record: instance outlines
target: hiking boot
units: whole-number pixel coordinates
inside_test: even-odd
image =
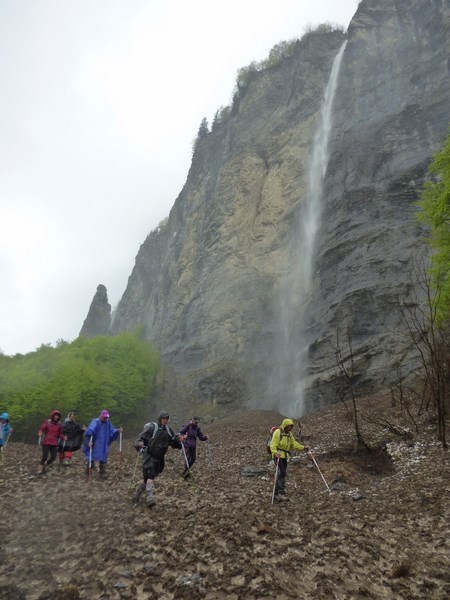
[[[156,501],[154,497],[150,498],[147,498],[146,503],[148,507],[151,507],[155,505],[156,503]]]
[[[274,497],[274,501],[277,502],[282,502],[283,500],[282,496],[280,495],[275,495]]]
[[[43,473],[44,473],[45,468],[44,465],[40,464],[39,463],[37,470],[37,474],[39,475]]]
[[[66,466],[70,465],[70,461],[69,459],[65,459],[62,461],[62,465]]]
[[[101,463],[100,462],[99,469],[99,478],[102,479],[106,479],[107,477],[105,469],[105,465]]]
[[[141,483],[135,492],[132,497],[132,502],[134,505],[138,504],[141,494],[145,491],[146,487],[145,483]]]

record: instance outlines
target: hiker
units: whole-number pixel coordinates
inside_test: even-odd
[[[198,424],[200,422],[200,418],[194,415],[187,425],[182,426],[178,433],[181,435],[185,435],[186,439],[184,443],[183,442],[186,455],[186,460],[182,474],[183,479],[189,479],[191,475],[191,468],[196,460],[196,446],[197,438],[204,441],[208,440],[208,436],[202,433]]]
[[[0,449],[3,453],[3,448],[7,441],[10,434],[14,430],[10,426],[10,418],[9,413],[5,412],[0,415]]]
[[[149,507],[153,506],[156,502],[154,498],[155,478],[163,472],[165,463],[164,458],[169,446],[176,448],[181,449],[182,443],[187,437],[184,435],[175,435],[168,425],[169,415],[166,411],[162,411],[158,416],[157,422],[146,424],[143,431],[139,436],[135,443],[135,448],[142,453],[143,463],[143,481],[136,490],[133,496],[133,504],[137,503],[141,494],[146,490],[146,502]]]
[[[292,419],[286,418],[282,422],[280,427],[274,430],[270,445],[270,449],[277,471],[274,499],[278,501],[288,500],[285,490],[285,482],[288,458],[292,450],[296,450],[309,452],[309,447],[301,444],[293,437],[292,430],[294,423]]]
[[[43,474],[46,468],[56,460],[59,442],[66,439],[63,431],[63,427],[60,421],[61,417],[60,411],[55,409],[51,412],[50,419],[48,419],[43,423],[38,432],[38,435],[41,440],[42,453],[42,457],[38,467],[38,474]]]
[[[65,466],[70,465],[72,453],[80,449],[82,445],[83,435],[86,428],[78,423],[76,420],[76,415],[74,411],[70,411],[63,424],[63,432],[66,437],[66,439],[59,449],[60,462]]]
[[[86,466],[86,473],[89,477],[89,469],[95,467],[95,461],[99,461],[99,475],[100,479],[106,478],[106,466],[110,444],[115,440],[123,429],[114,427],[109,420],[110,416],[108,410],[102,410],[98,418],[93,419],[85,431],[85,436],[83,448],[87,463]]]

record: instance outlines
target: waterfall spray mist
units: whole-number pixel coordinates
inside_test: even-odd
[[[335,94],[340,66],[346,43],[340,49],[334,60],[329,80],[324,93],[319,122],[313,138],[311,158],[309,166],[308,191],[307,196],[301,208],[298,223],[298,236],[291,246],[290,265],[281,285],[279,316],[281,320],[279,346],[276,350],[280,365],[273,374],[269,388],[276,402],[276,407],[286,414],[302,416],[304,408],[304,378],[307,365],[306,360],[309,343],[306,333],[305,310],[311,300],[312,286],[312,275],[317,234],[320,224],[324,182],[328,161],[328,150],[330,134],[332,127],[332,107]]]

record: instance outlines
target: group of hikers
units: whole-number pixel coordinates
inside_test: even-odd
[[[114,427],[110,420],[110,416],[108,410],[102,410],[98,418],[94,418],[87,428],[77,423],[75,412],[71,411],[62,424],[60,410],[53,410],[49,418],[41,426],[38,433],[42,454],[38,468],[39,475],[45,472],[46,468],[54,462],[59,454],[60,464],[69,465],[74,452],[82,447],[86,462],[86,474],[89,478],[97,462],[99,466],[99,477],[103,480],[106,476],[106,467],[110,445],[122,434],[123,429]],[[199,426],[200,418],[195,416],[175,434],[168,425],[169,415],[165,410],[159,414],[157,421],[153,423],[147,423],[135,443],[135,447],[142,456],[143,470],[143,480],[139,485],[133,496],[133,502],[137,503],[142,493],[146,490],[147,504],[151,507],[154,503],[154,481],[163,471],[165,463],[164,458],[169,446],[182,450],[184,457],[184,467],[182,473],[183,479],[190,479],[191,469],[196,460],[196,440],[207,441],[209,436],[203,434]]]
[[[55,409],[41,426],[38,433],[42,454],[38,467],[38,475],[42,474],[59,456],[60,464],[69,465],[72,458],[72,453],[82,448],[86,461],[86,474],[89,479],[97,461],[99,465],[99,477],[103,480],[106,476],[106,467],[110,445],[123,433],[122,427],[117,428],[112,425],[108,411],[104,409],[100,412],[99,417],[92,420],[87,428],[76,421],[75,411],[70,411],[65,420],[61,423],[61,412]],[[195,416],[179,429],[178,433],[174,433],[168,424],[170,416],[168,412],[161,410],[156,421],[146,424],[135,442],[134,447],[142,457],[142,471],[143,477],[132,497],[133,504],[137,504],[141,496],[145,491],[147,505],[151,508],[155,503],[155,479],[163,472],[165,464],[165,456],[169,447],[182,451],[184,467],[181,476],[187,481],[191,476],[191,470],[196,460],[196,440],[207,441],[209,437],[203,433],[199,426],[200,418]],[[310,453],[309,447],[301,444],[296,440],[292,432],[294,424],[293,419],[284,419],[279,427],[274,428],[267,446],[276,469],[272,501],[282,502],[287,499],[285,485],[288,460],[293,449]],[[11,431],[8,412],[0,415],[0,444],[1,450]]]

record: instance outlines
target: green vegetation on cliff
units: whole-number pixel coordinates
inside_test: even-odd
[[[450,322],[450,133],[441,150],[436,153],[429,169],[430,180],[425,185],[419,205],[421,209],[418,218],[429,227],[429,242],[433,250],[431,274],[432,286],[436,293],[435,299],[438,322]]]
[[[17,432],[33,432],[55,407],[60,410],[64,418],[71,409],[77,410],[78,421],[86,423],[104,408],[110,410],[112,422],[117,426],[134,421],[150,396],[159,365],[159,356],[149,343],[141,338],[138,334],[126,332],[116,336],[102,336],[91,339],[80,337],[71,343],[60,341],[56,348],[44,345],[35,351],[24,355],[18,354],[13,357],[0,355],[0,409],[10,412],[12,425]]]

